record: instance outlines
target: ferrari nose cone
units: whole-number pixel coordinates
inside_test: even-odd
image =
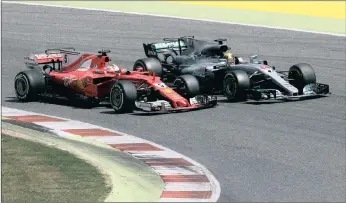
[[[177,104],[178,107],[187,107],[188,105],[189,104],[185,101],[178,101]]]

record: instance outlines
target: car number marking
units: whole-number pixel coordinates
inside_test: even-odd
[[[167,88],[167,86],[163,83],[155,83],[154,85],[160,88]]]

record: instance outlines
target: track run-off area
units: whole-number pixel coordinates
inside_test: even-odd
[[[24,5],[2,3],[2,106],[20,109],[77,120],[124,132],[162,145],[187,156],[207,167],[220,183],[221,189],[220,201],[345,201],[345,168],[345,82],[346,78],[345,37],[333,36],[274,29],[189,20],[75,9]],[[89,52],[95,52],[101,48],[110,49],[113,62],[130,69],[137,58],[145,58],[142,43],[158,41],[165,37],[175,37],[193,35],[199,38],[209,40],[221,37],[228,38],[234,54],[245,57],[256,54],[274,64],[278,70],[286,70],[295,63],[304,62],[311,64],[314,68],[319,82],[329,84],[332,93],[329,97],[295,102],[262,104],[258,105],[245,103],[229,103],[220,97],[220,104],[216,108],[184,113],[149,116],[114,114],[112,109],[100,107],[89,110],[71,107],[64,102],[44,103],[35,102],[29,103],[21,103],[16,100],[13,87],[13,80],[17,72],[25,68],[22,58],[32,52],[42,52],[47,48],[70,47]]]

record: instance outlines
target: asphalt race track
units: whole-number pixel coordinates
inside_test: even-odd
[[[345,201],[345,167],[345,70],[346,66],[345,51],[345,38],[314,34],[232,25],[228,25],[186,20],[182,20],[104,12],[7,4],[2,4],[2,101],[4,106],[16,108],[75,119],[126,132],[152,141],[182,153],[204,165],[214,174],[221,184],[221,201]],[[212,39],[220,37],[228,38],[235,54],[243,56],[258,54],[276,66],[278,70],[283,70],[298,62],[309,62],[315,69],[319,82],[330,84],[333,93],[330,97],[297,102],[264,104],[228,103],[221,100],[219,106],[213,109],[182,113],[150,116],[130,115],[115,115],[111,109],[103,107],[87,110],[68,106],[63,102],[47,103],[19,103],[15,98],[13,83],[14,76],[19,70],[24,69],[23,57],[31,52],[42,52],[46,48],[72,46],[84,51],[95,52],[100,48],[108,48],[113,51],[110,55],[117,64],[131,68],[134,61],[144,56],[142,43],[160,40],[164,37],[176,37],[185,35],[194,35],[204,39]]]

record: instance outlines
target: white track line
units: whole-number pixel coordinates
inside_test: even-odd
[[[161,197],[160,202],[208,202],[208,200],[201,199],[187,198],[162,198]]]
[[[182,167],[168,166],[152,166],[152,167],[158,174],[163,175],[203,175],[203,171],[198,167],[194,166],[186,166]]]
[[[209,183],[193,183],[189,182],[185,183],[181,183],[169,182],[170,183],[166,183],[165,188],[166,190],[171,191],[210,191],[211,189],[211,184]]]
[[[90,129],[99,128],[98,126],[84,123],[79,121],[68,121],[66,122],[34,122],[35,124],[49,128],[55,129],[57,130],[66,129],[66,126],[68,126],[68,129]]]
[[[154,171],[160,175],[164,175],[163,180],[165,184],[162,195],[159,201],[190,202],[190,201],[205,202],[216,202],[220,196],[221,190],[220,185],[216,178],[205,167],[191,159],[181,154],[157,144],[137,137],[109,129],[87,123],[85,123],[64,118],[26,111],[4,107],[2,107],[2,116],[19,116],[23,122],[30,122],[30,120],[25,121],[23,116],[37,115],[42,116],[61,119],[63,121],[55,122],[45,121],[41,119],[40,122],[35,122],[34,124],[50,129],[50,131],[61,137],[68,137],[73,135],[73,134],[63,131],[67,129],[76,129],[81,133],[90,132],[89,128],[94,128],[93,135],[92,137],[87,136],[87,138],[103,142],[107,144],[131,144],[126,146],[136,150],[136,151],[126,153],[139,160],[156,159],[162,164],[161,160],[169,160],[172,165],[154,166],[150,166]],[[107,135],[99,131],[100,129],[119,134],[122,136],[102,136]],[[192,164],[192,166],[178,166],[182,159]],[[160,151],[145,151],[155,149],[159,148]],[[195,181],[196,176],[192,177],[188,175],[199,175]],[[150,145],[151,145],[157,148],[150,147]],[[96,135],[98,131],[100,134]],[[79,130],[78,129],[83,129],[83,131]]]
[[[106,144],[126,144],[138,142],[140,141],[142,143],[146,141],[144,140],[140,140],[134,137],[124,136],[101,136],[103,137],[97,136],[88,136],[89,139],[98,140],[96,141],[102,142]]]
[[[162,151],[143,151],[131,151],[130,154],[138,159],[158,158],[166,157],[167,158],[178,158],[181,157],[177,154],[171,153],[172,152]]]
[[[312,31],[299,29],[287,28],[282,27],[270,26],[251,24],[232,22],[227,21],[223,21],[204,19],[191,18],[187,17],[172,16],[168,15],[154,14],[135,12],[129,12],[116,10],[102,9],[91,8],[77,7],[72,6],[54,5],[49,5],[37,3],[22,2],[8,1],[1,1],[4,3],[21,4],[25,5],[42,6],[51,7],[66,8],[84,10],[101,11],[105,12],[120,13],[130,14],[135,15],[150,16],[166,18],[180,19],[187,20],[201,21],[208,22],[225,24],[238,25],[244,26],[257,27],[271,29],[283,30],[299,32],[318,34],[334,36],[341,37],[346,37],[346,34],[340,34],[325,32]]]

